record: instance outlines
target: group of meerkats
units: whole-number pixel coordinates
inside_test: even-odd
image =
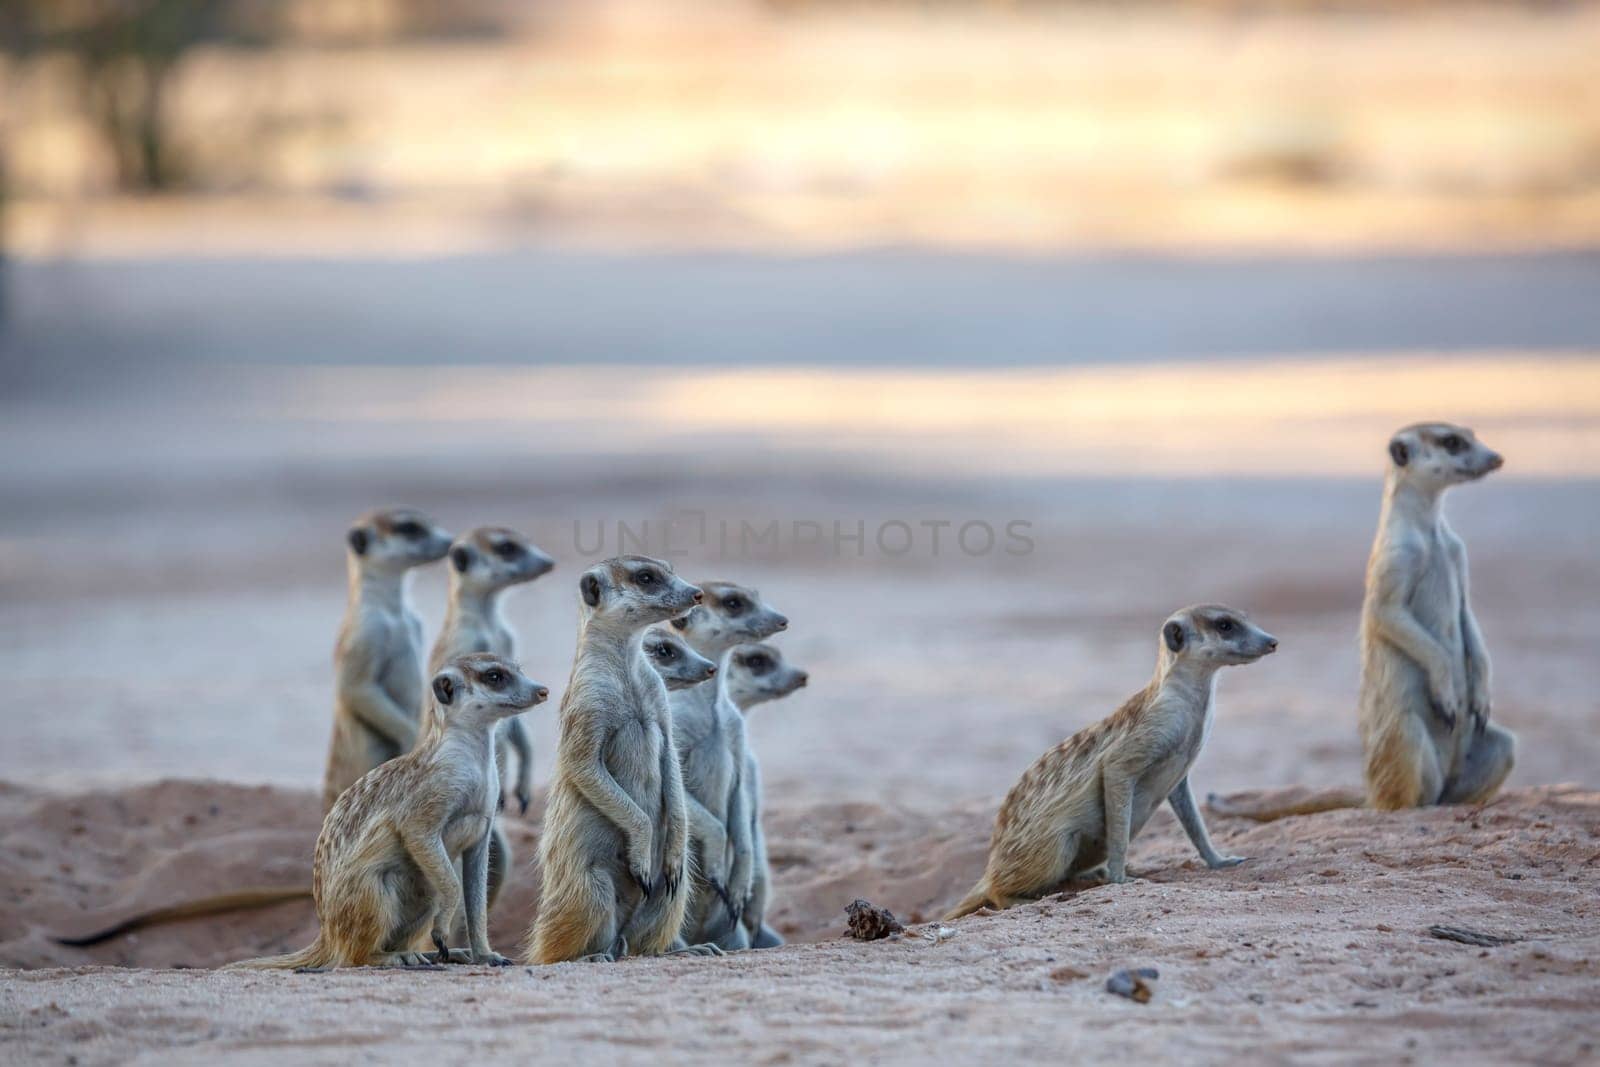
[[[783,943],[766,921],[771,879],[761,827],[759,765],[745,735],[744,711],[807,683],[765,639],[788,624],[755,590],[724,582],[687,583],[662,560],[624,555],[600,562],[581,574],[578,648],[560,710],[560,739],[540,843],[541,898],[522,959],[542,963],[676,953],[707,955]],[[509,529],[481,529],[454,541],[416,511],[367,515],[348,534],[350,598],[337,649],[336,715],[312,889],[321,926],[316,942],[299,952],[234,966],[313,969],[362,965],[508,964],[487,942],[486,919],[511,857],[498,817],[509,750],[520,756],[513,796],[525,811],[530,795],[530,748],[517,716],[549,695],[513,664],[514,638],[498,611],[500,593],[550,571],[551,560]],[[1361,626],[1360,730],[1365,754],[1365,794],[1251,813],[1260,819],[1363,802],[1379,810],[1489,800],[1512,769],[1515,738],[1489,721],[1489,659],[1469,602],[1466,550],[1441,513],[1444,490],[1499,469],[1503,460],[1463,426],[1424,422],[1394,434],[1378,531],[1369,563]],[[1212,726],[1215,672],[1274,652],[1279,642],[1231,607],[1200,605],[1176,611],[1161,625],[1155,676],[1114,714],[1052,748],[1025,771],[998,811],[983,877],[947,919],[1035,899],[1076,878],[1125,882],[1127,846],[1165,799],[1207,866],[1221,869],[1244,861],[1216,852],[1195,801],[1188,774]],[[406,602],[408,570],[449,555],[450,608],[422,679],[422,624]],[[74,943],[91,943],[147,922],[287,898],[305,891],[245,891],[145,915]],[[464,926],[466,948],[449,946]]]

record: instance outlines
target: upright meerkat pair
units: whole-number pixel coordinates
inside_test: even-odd
[[[789,620],[763,601],[757,590],[722,581],[701,582],[703,601],[670,625],[695,652],[716,661],[720,670],[705,682],[671,694],[670,703],[690,818],[690,845],[696,862],[694,883],[683,934],[689,942],[710,942],[730,951],[750,947],[741,917],[751,901],[755,858],[751,790],[746,780],[749,751],[742,712],[728,694],[728,660],[736,646],[763,639],[786,628]]]
[[[539,909],[524,952],[528,963],[551,963],[581,959],[613,959],[628,953],[651,955],[675,951],[720,951],[712,947],[684,945],[679,938],[689,897],[688,814],[665,685],[643,652],[647,630],[653,624],[683,615],[705,598],[701,590],[677,577],[667,563],[639,555],[612,558],[587,570],[580,579],[580,618],[577,651],[560,712],[560,737],[540,849],[543,882]]]

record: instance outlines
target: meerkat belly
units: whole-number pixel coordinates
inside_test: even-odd
[[[680,752],[680,759],[683,765],[685,784],[699,802],[718,818],[726,818],[729,794],[732,788],[733,778],[724,746],[715,737],[707,737],[692,747]]]
[[[472,847],[488,832],[492,819],[492,814],[488,811],[467,811],[458,815],[447,824],[442,836],[447,851],[453,856],[461,853]]]
[[[1454,658],[1459,659],[1463,656],[1463,639],[1461,630],[1462,594],[1459,577],[1447,551],[1440,549],[1431,554],[1407,606],[1417,619]]]
[[[647,814],[654,816],[660,809],[661,780],[660,775],[661,757],[665,740],[658,726],[653,722],[630,719],[618,728],[604,748],[604,761],[614,777]]]

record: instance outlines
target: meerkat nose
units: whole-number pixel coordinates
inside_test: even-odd
[[[693,595],[693,602],[696,604],[702,604],[704,600],[704,593],[697,589]]]
[[[713,676],[717,674],[718,668],[714,665],[707,668],[707,677]]]
[[[1274,637],[1267,637],[1266,644],[1269,651],[1275,651],[1278,646],[1278,640]]]
[[[1487,462],[1487,469],[1491,470],[1496,470],[1502,467],[1504,463],[1503,456],[1497,453],[1491,453]]]
[[[787,629],[788,621],[786,617],[778,614],[775,621],[775,624],[779,630]]]
[[[534,692],[535,702],[547,700],[549,694],[549,690],[543,686],[535,688]]]
[[[797,678],[797,687],[805,687],[808,683],[808,674],[805,672],[800,672]]]

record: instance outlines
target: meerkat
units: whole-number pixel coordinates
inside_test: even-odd
[[[1368,803],[1381,810],[1445,803],[1478,803],[1493,797],[1514,764],[1515,740],[1513,734],[1490,723],[1490,660],[1471,606],[1466,549],[1442,515],[1442,496],[1452,486],[1482,478],[1503,465],[1503,458],[1477,440],[1471,429],[1446,423],[1419,423],[1398,431],[1389,442],[1390,459],[1378,529],[1368,566],[1360,632],[1362,663],[1359,710]]]
[[[749,948],[740,917],[751,895],[754,860],[748,792],[743,785],[747,748],[743,716],[726,691],[728,657],[737,645],[765,638],[786,628],[789,620],[764,602],[756,590],[721,581],[700,582],[705,601],[671,624],[685,642],[698,653],[719,661],[719,674],[698,686],[671,694],[671,709],[689,810],[691,850],[698,861],[695,881],[683,934],[691,942],[713,942],[726,949]]]
[[[739,646],[729,657],[728,693],[733,702],[746,716],[754,705],[782,698],[808,684],[808,673],[787,664],[780,650],[768,643]],[[770,898],[771,873],[762,823],[762,790],[760,770],[754,747],[747,742],[744,785],[749,798],[752,850],[752,886],[749,903],[743,910],[741,922],[751,947],[758,949],[776,947],[784,943],[783,938],[764,921]]]
[[[973,890],[946,918],[951,921],[989,905],[1001,910],[1047,893],[1067,879],[1104,867],[1105,881],[1126,882],[1126,847],[1165,798],[1203,860],[1213,869],[1241,864],[1243,857],[1221,856],[1213,846],[1191,791],[1188,774],[1207,737],[1214,715],[1214,678],[1220,667],[1250,663],[1276,650],[1278,640],[1247,621],[1239,611],[1216,605],[1199,605],[1176,611],[1162,626],[1155,673],[1150,683],[1107,719],[1076,734],[1041,756],[1014,785],[998,813],[984,875]]]
[[[420,513],[409,510],[375,511],[359,519],[346,533],[349,586],[348,606],[335,648],[336,692],[334,725],[324,785],[323,810],[329,812],[340,793],[373,768],[410,750],[418,736],[424,692],[422,622],[409,605],[408,576],[412,568],[444,558],[452,538]]]
[[[495,812],[499,788],[493,740],[499,722],[546,699],[549,692],[501,657],[481,653],[455,658],[431,679],[433,723],[415,749],[378,766],[341,794],[326,818],[315,849],[313,891],[321,927],[313,944],[296,953],[237,962],[233,968],[320,969],[368,965],[411,965],[452,962],[504,965],[511,961],[489,948],[486,931],[489,828]],[[470,947],[452,951],[445,942],[456,912],[464,909]],[[431,957],[413,948],[426,931],[438,952]]]
[[[717,674],[716,664],[692,650],[669,631],[656,626],[646,633],[642,648],[644,655],[662,679],[669,693],[695,686]]]
[[[715,947],[685,946],[678,937],[688,899],[688,829],[683,786],[665,685],[642,652],[648,626],[685,614],[704,598],[700,589],[677,577],[668,563],[642,556],[622,556],[594,565],[579,578],[580,620],[576,654],[560,713],[560,737],[540,848],[543,881],[539,909],[523,951],[527,963],[613,959],[631,953],[649,955],[678,951],[716,953]]]
[[[447,614],[428,661],[431,673],[459,655],[485,651],[507,659],[516,659],[516,637],[501,615],[499,601],[504,590],[535,580],[553,569],[553,560],[514,531],[502,528],[479,528],[458,538],[449,548],[449,592]],[[502,793],[496,806],[503,809],[510,749],[519,757],[514,792],[521,813],[525,814],[531,799],[533,753],[528,733],[519,716],[502,720],[497,737],[496,758]],[[492,910],[511,861],[509,841],[497,815],[490,835],[488,904]]]

